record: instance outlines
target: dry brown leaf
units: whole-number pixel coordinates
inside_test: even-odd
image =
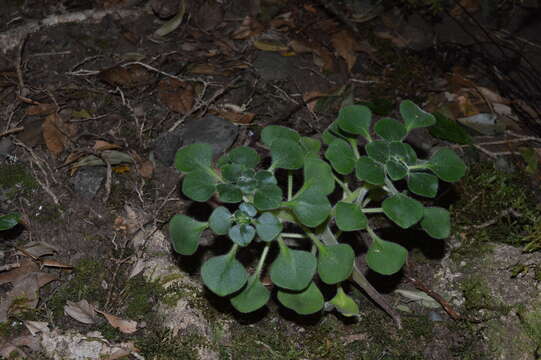
[[[234,40],[245,40],[257,36],[263,32],[264,28],[259,22],[250,16],[246,16],[237,30],[236,29],[230,37]]]
[[[128,88],[140,86],[149,83],[153,78],[151,73],[144,67],[137,64],[126,66],[126,67],[119,65],[103,70],[99,74],[99,78],[112,86],[119,86]]]
[[[25,326],[30,332],[33,336],[41,332],[42,333],[47,332],[49,331],[47,322],[35,321],[29,321],[29,320],[23,322]]]
[[[310,91],[312,92],[308,92],[303,95],[303,99],[306,103],[307,106],[310,111],[314,112],[317,105],[317,102],[319,99],[327,94],[317,91]]]
[[[495,92],[485,87],[479,86],[475,88],[483,95],[483,96],[486,100],[492,103],[498,103],[508,105],[512,103],[510,100],[501,96]]]
[[[134,333],[137,329],[137,322],[132,320],[125,320],[121,318],[116,316],[96,309],[96,311],[104,316],[112,327],[119,329],[122,333],[129,334]]]
[[[289,49],[289,47],[279,42],[274,41],[270,40],[257,40],[253,42],[254,47],[258,49],[263,51],[276,52],[287,52]]]
[[[74,124],[66,123],[58,113],[53,113],[46,118],[42,125],[42,132],[43,138],[48,149],[55,157],[60,155],[69,141],[70,137],[74,136],[76,132],[76,128]]]
[[[76,303],[68,300],[64,308],[64,312],[65,314],[82,323],[89,324],[94,324],[97,320],[97,316],[95,307],[87,302],[88,301],[84,299]]]
[[[30,116],[41,115],[48,115],[53,113],[57,111],[58,107],[56,104],[53,104],[43,103],[41,104],[29,106],[26,110],[26,115]]]
[[[39,266],[35,262],[28,258],[22,258],[21,261],[20,266],[9,271],[1,272],[0,275],[0,285],[12,282],[15,282],[30,273],[34,272],[39,271]]]
[[[276,17],[270,22],[270,26],[274,29],[278,31],[282,31],[285,32],[295,28],[295,25],[292,12],[288,12],[281,14]]]
[[[332,55],[329,51],[322,47],[320,47],[316,49],[315,48],[313,53],[314,57],[314,63],[318,66],[319,66],[322,72],[330,73],[334,72],[334,60]]]
[[[189,112],[193,107],[195,91],[193,84],[169,78],[159,82],[159,95],[161,102],[165,104],[171,111],[185,114]]]
[[[37,259],[44,256],[48,255],[52,255],[58,252],[57,248],[45,242],[41,241],[31,241],[23,246],[17,248],[22,255],[28,256],[34,259]]]
[[[219,68],[213,64],[203,63],[198,64],[190,65],[188,71],[193,74],[204,75],[213,75],[228,76],[232,74],[229,71],[225,70]]]
[[[292,49],[297,53],[301,54],[302,53],[309,53],[313,51],[313,48],[307,43],[297,40],[293,40],[288,43],[288,46]]]
[[[16,313],[24,310],[33,309],[38,305],[38,291],[41,287],[50,282],[57,279],[54,275],[38,272],[33,272],[26,275],[13,283],[13,288],[4,295],[2,300],[0,303],[0,322],[6,321],[10,313]]]
[[[211,112],[233,123],[238,124],[246,125],[251,123],[253,120],[256,114],[254,113],[246,113],[233,111],[221,110],[218,110]]]
[[[94,151],[111,150],[117,149],[121,148],[121,146],[114,144],[101,140],[96,140],[94,144],[93,149]]]
[[[73,266],[71,265],[62,263],[55,260],[49,259],[45,259],[41,261],[42,266],[58,268],[69,269],[73,268]]]
[[[137,169],[140,176],[141,176],[146,179],[148,179],[152,178],[154,170],[154,166],[153,162],[149,160],[146,160],[139,164],[139,165]]]
[[[355,51],[358,51],[357,42],[352,36],[350,32],[346,30],[342,30],[331,37],[331,41],[338,54],[344,59],[347,65],[349,71],[351,71],[357,60],[357,56]]]
[[[29,335],[25,335],[12,339],[8,342],[4,343],[0,348],[0,357],[3,359],[24,359],[28,358],[26,353],[22,352],[21,347],[25,346],[35,351],[40,351],[40,338]],[[20,357],[14,357],[15,355]]]

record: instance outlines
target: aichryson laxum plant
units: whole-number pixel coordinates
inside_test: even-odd
[[[368,216],[381,213],[403,230],[417,225],[433,238],[442,239],[450,236],[450,214],[445,208],[426,206],[416,198],[435,198],[440,180],[453,183],[465,175],[466,165],[451,149],[442,148],[426,160],[419,159],[413,148],[403,141],[412,129],[434,125],[435,118],[407,99],[399,105],[403,122],[388,117],[377,120],[371,132],[372,112],[365,106],[353,105],[342,108],[336,120],[321,136],[326,147],[321,157],[322,145],[319,140],[301,136],[290,128],[270,125],[262,129],[261,140],[270,152],[270,166],[262,169],[259,154],[251,147],[237,147],[214,162],[211,145],[200,143],[186,146],[178,150],[175,160],[175,167],[183,173],[182,192],[196,202],[206,202],[216,195],[217,201],[229,205],[215,207],[206,223],[181,214],[176,215],[170,220],[169,228],[173,249],[184,256],[196,253],[201,233],[208,228],[216,235],[227,235],[232,242],[229,253],[208,259],[201,267],[202,282],[216,295],[229,297],[232,305],[240,312],[252,312],[264,306],[270,298],[270,291],[261,281],[265,265],[271,265],[268,274],[273,285],[277,287],[277,299],[284,306],[302,315],[315,313],[324,308],[334,308],[346,316],[359,314],[358,306],[342,287],[343,282],[351,280],[357,284],[400,324],[400,318],[367,281],[357,265],[355,252],[349,244],[339,242],[343,232],[366,231],[372,240],[364,259],[371,270],[388,276],[401,270],[406,261],[408,251],[397,243],[382,239],[371,226]],[[236,256],[239,249],[255,243],[262,249],[254,271],[250,274]],[[336,286],[335,296],[326,303],[317,281]],[[302,173],[302,185],[294,189],[293,174],[296,170]],[[269,249],[276,245],[279,251],[272,261],[267,261]],[[277,169],[284,172],[284,184],[278,184]],[[364,151],[360,153],[359,136],[365,139]],[[330,203],[330,194],[339,201]]]

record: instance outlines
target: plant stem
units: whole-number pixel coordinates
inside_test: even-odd
[[[348,140],[353,150],[354,154],[354,155],[357,161],[360,157],[360,155],[357,146],[357,141],[358,140],[349,138]],[[368,140],[371,141],[371,139]]]
[[[429,168],[427,163],[424,164],[420,164],[408,166],[408,170],[425,169]]]
[[[301,234],[293,233],[281,233],[281,236],[287,238],[294,238],[303,239],[307,237]]]
[[[364,213],[382,213],[383,211],[383,209],[381,208],[364,208],[360,210]]]
[[[293,176],[291,171],[288,171],[288,186],[287,201],[291,201],[292,197],[293,189]]]
[[[347,184],[348,183],[342,182],[333,172],[333,177],[335,181],[336,181],[346,194],[346,195],[350,195],[352,193]]]
[[[262,253],[256,268],[255,274],[256,276],[254,277],[259,277],[260,272],[261,273],[264,263],[269,251],[271,244],[270,242],[266,244],[264,249]]]
[[[384,182],[385,180],[385,184],[391,194],[394,195],[398,194],[399,192],[395,187],[393,183],[386,177],[385,176]]]

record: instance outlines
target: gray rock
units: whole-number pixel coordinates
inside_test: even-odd
[[[72,179],[71,182],[74,188],[75,192],[86,198],[91,198],[95,197],[101,186],[103,182],[106,177],[107,171],[105,167],[82,167],[76,174]]]
[[[166,166],[171,166],[173,163],[176,151],[182,146],[182,140],[184,132],[184,128],[178,128],[171,132],[166,132],[161,134],[155,142],[153,151],[156,160]]]
[[[231,146],[235,140],[238,134],[238,130],[237,126],[226,120],[216,116],[208,115],[201,119],[194,120],[187,124],[185,128],[182,144],[183,146],[199,142],[207,143],[213,146],[214,156],[221,154]]]
[[[253,65],[256,71],[261,77],[263,80],[268,81],[284,80],[289,78],[291,72],[292,66],[289,58],[280,55],[276,53],[268,52],[261,52],[254,61]]]

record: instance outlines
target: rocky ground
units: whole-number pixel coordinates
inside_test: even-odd
[[[540,83],[536,65],[541,57],[535,35],[538,24],[527,24],[528,14],[537,11],[534,4],[493,9],[498,16],[486,17],[480,2],[441,10],[354,1],[265,1],[111,0],[27,1],[5,0],[0,16],[0,214],[21,213],[21,224],[0,234],[0,354],[5,358],[56,359],[472,359],[530,360],[541,358],[541,211],[539,207]],[[205,233],[203,248],[194,259],[173,254],[166,226],[172,215],[188,211],[193,204],[180,194],[180,175],[172,165],[178,147],[197,142],[212,143],[216,156],[237,145],[258,145],[261,128],[272,123],[292,127],[305,136],[319,137],[344,104],[365,103],[379,116],[395,116],[401,99],[409,99],[447,118],[434,130],[414,132],[407,141],[426,154],[444,145],[454,148],[470,166],[467,176],[458,184],[444,188],[435,201],[451,208],[455,225],[453,235],[445,241],[423,239],[414,231],[386,235],[411,250],[407,269],[392,278],[367,273],[369,280],[401,314],[403,329],[398,329],[389,317],[354,286],[349,290],[361,307],[361,316],[347,319],[333,312],[301,317],[272,302],[264,309],[245,316],[206,289],[199,280],[199,267],[214,239]]]

